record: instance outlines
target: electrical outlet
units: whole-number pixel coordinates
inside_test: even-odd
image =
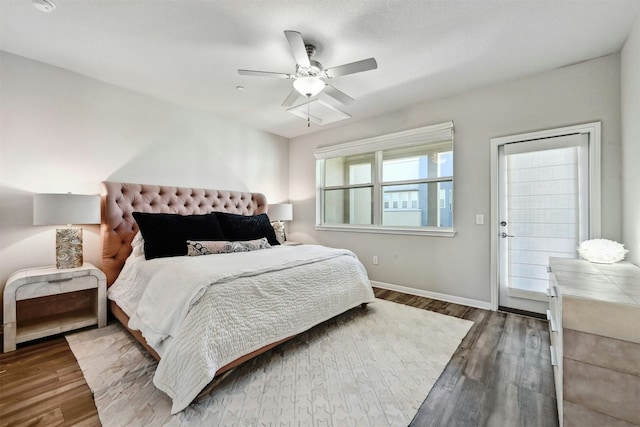
[[[379,261],[378,256],[373,256],[372,262],[374,265],[378,265],[379,263]]]

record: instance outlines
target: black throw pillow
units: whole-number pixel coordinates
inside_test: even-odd
[[[225,237],[228,241],[246,241],[258,239],[266,237],[270,245],[280,245],[275,236],[275,232],[266,214],[261,214],[252,216],[248,216],[219,212],[214,212],[217,217]]]
[[[187,240],[225,240],[222,230],[216,216],[211,214],[199,215],[185,215],[162,213],[153,213],[133,212],[132,214],[140,229],[144,242],[145,259],[149,260],[156,258],[187,255]]]

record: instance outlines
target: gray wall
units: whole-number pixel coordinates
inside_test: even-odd
[[[55,226],[32,226],[32,194],[41,192],[95,194],[100,193],[100,182],[105,180],[264,192],[272,202],[287,200],[288,194],[288,139],[231,122],[221,117],[192,110],[104,83],[55,67],[0,51],[0,85],[2,89],[0,110],[0,285],[16,269],[55,264]],[[99,226],[84,226],[85,260],[100,266],[100,248]]]
[[[554,71],[415,106],[383,117],[357,122],[291,140],[288,149],[286,139],[238,125],[223,118],[191,110],[14,55],[0,52],[0,233],[0,284],[16,269],[54,263],[54,227],[32,227],[31,220],[32,193],[40,192],[73,192],[91,194],[99,192],[98,182],[107,179],[124,181],[262,191],[273,201],[293,200],[295,221],[287,226],[289,239],[351,248],[362,258],[373,280],[480,301],[490,301],[490,262],[489,243],[490,181],[489,138],[500,136],[599,120],[603,123],[602,183],[603,237],[621,241],[631,250],[629,257],[637,264],[640,251],[640,199],[637,193],[640,175],[636,162],[640,158],[639,27],[637,23],[622,53],[622,78],[618,54]],[[382,235],[315,231],[315,162],[312,154],[316,146],[349,141],[441,122],[454,119],[456,135],[455,217],[457,237],[451,238]],[[100,244],[97,225],[85,227],[85,258],[99,265]],[[485,226],[474,225],[475,213],[485,214]],[[620,106],[624,107],[623,141],[621,146]],[[379,255],[380,265],[372,266],[371,256]]]
[[[490,302],[490,138],[602,120],[602,237],[619,240],[621,236],[620,142],[620,57],[616,54],[584,63],[436,101],[424,103],[395,113],[292,139],[290,143],[290,199],[294,204],[294,222],[289,225],[288,237],[292,240],[318,243],[352,249],[365,264],[372,280],[460,298],[483,302]],[[313,152],[317,146],[345,142],[441,122],[453,120],[455,125],[454,220],[457,235],[453,238],[372,234],[320,231],[315,231],[315,163]],[[475,225],[475,214],[485,214],[485,225]],[[379,256],[379,265],[371,265],[372,255]]]
[[[622,201],[622,225],[623,236],[622,241],[629,252],[627,259],[640,266],[640,17],[639,17],[622,51],[621,58],[621,87],[622,109],[622,188],[623,192]]]

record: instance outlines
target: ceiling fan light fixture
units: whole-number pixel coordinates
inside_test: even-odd
[[[314,96],[321,92],[325,88],[325,83],[320,79],[316,77],[303,77],[296,79],[293,83],[294,88],[301,94],[305,96],[310,97]]]

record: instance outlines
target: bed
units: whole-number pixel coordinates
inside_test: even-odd
[[[266,197],[259,193],[212,190],[104,181],[103,185],[101,234],[103,243],[102,269],[106,273],[110,311],[159,362],[153,383],[172,399],[172,414],[183,410],[204,390],[209,390],[216,379],[240,364],[302,332],[343,312],[374,301],[374,295],[365,269],[351,251],[315,245],[290,246],[277,244],[264,226],[268,214]],[[184,239],[184,235],[175,236],[175,230],[181,230],[185,221],[190,228],[187,249],[183,243],[177,251],[167,241]]]

